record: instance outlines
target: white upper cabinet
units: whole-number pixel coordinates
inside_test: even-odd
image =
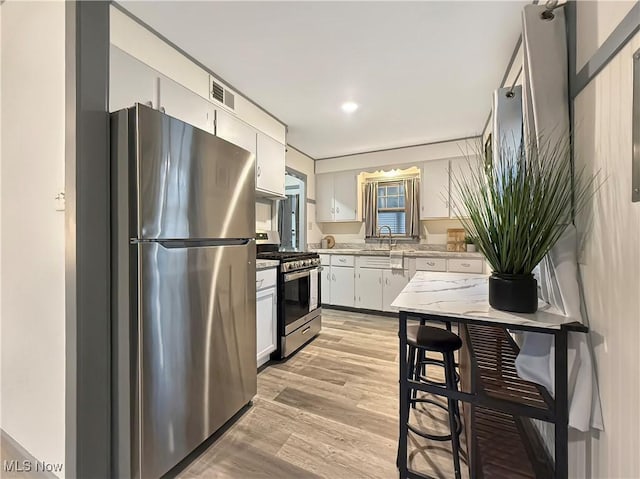
[[[458,212],[461,217],[467,217],[468,213],[462,202],[458,192],[456,181],[467,182],[471,181],[472,177],[472,168],[476,167],[474,160],[463,157],[450,160],[450,202],[451,206],[450,211],[451,218],[455,218],[458,217]]]
[[[316,174],[316,222],[335,222],[358,221],[358,187],[357,176],[355,172],[340,172],[336,173]]]
[[[110,52],[109,107],[110,112],[133,106],[136,102],[157,108],[156,93],[156,87],[159,75],[155,70],[119,49],[112,46]]]
[[[219,137],[228,141],[249,151],[255,155],[257,148],[257,132],[254,128],[228,113],[217,108],[215,122],[215,134]]]
[[[330,174],[316,174],[316,222],[330,222],[334,221],[334,199],[333,174],[329,173]]]
[[[450,216],[449,200],[449,160],[445,159],[441,160],[427,161],[423,163],[421,175],[421,191],[420,214],[420,219],[447,218]]]
[[[358,196],[357,191],[358,186],[357,175],[353,172],[334,173],[334,206],[335,210],[334,217],[334,221],[357,221]]]
[[[225,111],[217,108],[216,112],[215,129],[216,135],[251,152],[256,155],[256,191],[270,196],[285,196],[285,146],[276,140],[262,133]]]
[[[256,189],[261,192],[271,195],[284,196],[285,192],[285,146],[274,139],[258,131],[257,138],[257,154],[256,177]]]
[[[169,115],[203,130],[214,133],[215,106],[197,94],[168,78],[160,76],[159,96],[160,110]]]

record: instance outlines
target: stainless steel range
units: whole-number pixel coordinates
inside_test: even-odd
[[[272,355],[272,359],[283,359],[291,355],[316,336],[321,330],[321,314],[322,310],[319,304],[320,292],[319,274],[321,269],[319,254],[309,252],[289,252],[279,251],[280,243],[278,231],[268,231],[256,233],[257,253],[257,258],[276,260],[280,262],[278,273],[278,307],[277,324],[279,340],[277,349]]]

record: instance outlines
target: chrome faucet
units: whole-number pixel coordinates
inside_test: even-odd
[[[389,251],[391,252],[393,246],[392,241],[392,231],[390,227],[391,226],[385,225],[378,227],[378,236],[379,238],[383,228],[387,228],[389,235],[388,234],[389,246]]]

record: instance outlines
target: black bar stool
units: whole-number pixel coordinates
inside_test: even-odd
[[[407,329],[407,342],[409,346],[407,361],[408,361],[408,380],[430,383],[457,392],[457,382],[459,378],[455,370],[454,352],[462,347],[462,342],[459,336],[449,330],[423,325],[409,325]],[[406,399],[415,410],[415,404],[419,402],[433,405],[447,411],[449,419],[449,426],[450,434],[444,435],[437,435],[429,433],[408,423],[407,428],[418,435],[427,439],[438,441],[451,441],[452,447],[455,476],[456,479],[461,478],[459,453],[460,447],[460,435],[462,428],[459,410],[458,401],[447,397],[447,407],[429,398],[418,398],[416,394],[409,394]],[[444,384],[431,380],[422,374],[422,367],[427,364],[436,364],[444,366],[445,380]],[[436,352],[443,355],[442,363],[426,358],[426,352]]]

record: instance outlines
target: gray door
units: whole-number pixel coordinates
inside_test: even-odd
[[[248,244],[231,246],[169,247],[158,242],[141,243],[132,247],[137,248],[139,271],[139,293],[138,356],[140,376],[138,380],[138,417],[134,424],[134,437],[139,437],[141,442],[139,464],[141,477],[160,477],[227,421],[256,395],[256,333],[255,244],[252,239]]]
[[[253,238],[255,234],[255,155],[211,134],[157,111],[137,104],[137,161],[134,166],[137,177],[137,237],[141,239],[160,239]]]

